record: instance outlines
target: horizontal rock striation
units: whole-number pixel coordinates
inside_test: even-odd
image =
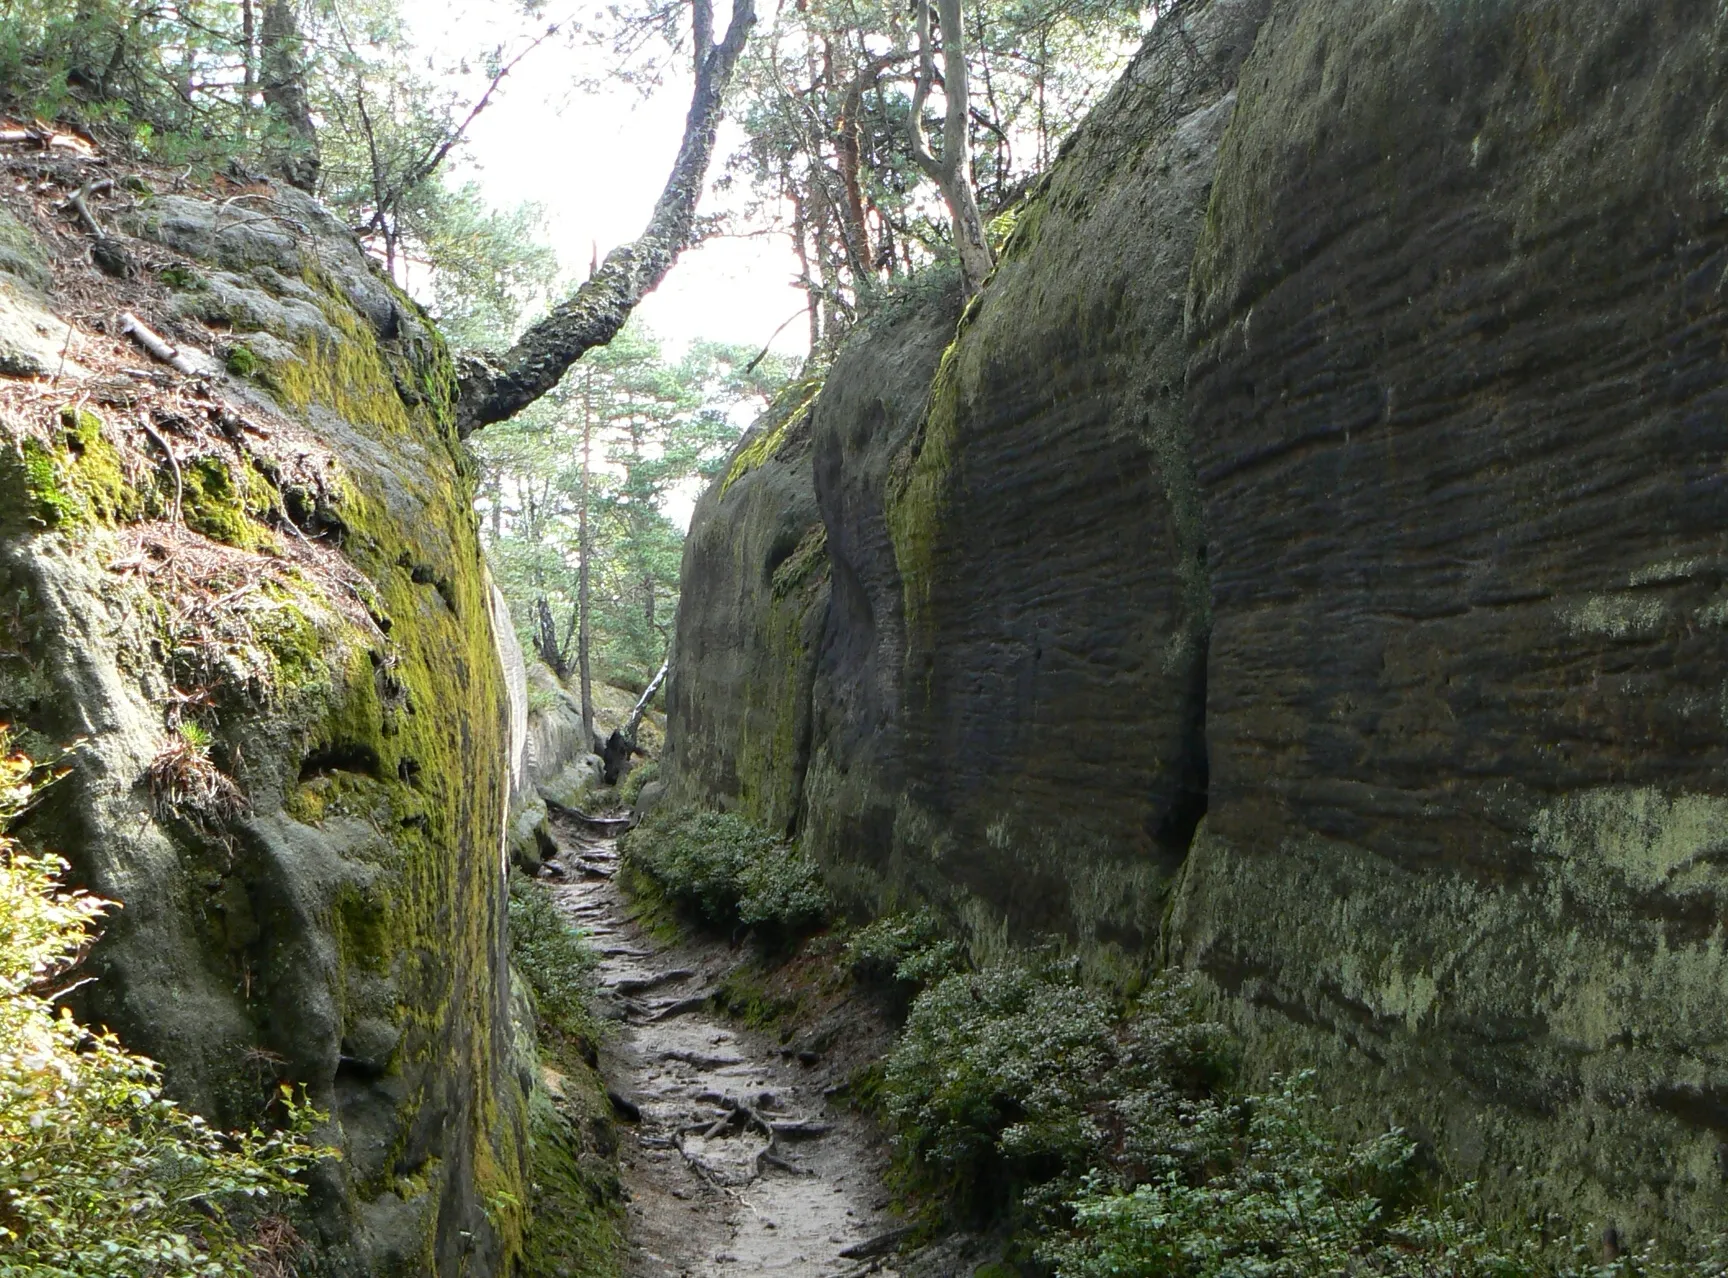
[[[1512,1168],[1500,1189],[1631,1229],[1712,1229],[1723,1208],[1728,1124],[1728,879],[1728,698],[1728,307],[1728,15],[1708,1],[1215,0],[1171,12],[1022,208],[992,280],[962,318],[931,289],[856,335],[814,403],[810,437],[765,428],[699,508],[688,553],[669,730],[673,790],[685,800],[735,805],[800,834],[849,901],[871,910],[914,896],[942,903],[981,939],[1062,932],[1100,962],[1172,959],[1202,973],[1266,1069],[1314,1061],[1364,1123],[1404,1122],[1469,1174]],[[821,552],[826,594],[775,595],[775,567],[798,547]]]
[[[1727,217],[1720,179],[1728,152],[1728,22],[1712,4],[1281,5],[1248,66],[1194,270],[1189,400],[1207,526],[1213,626],[1208,679],[1210,811],[1172,923],[1176,953],[1242,998],[1249,1022],[1382,1062],[1398,1117],[1544,1179],[1552,1195],[1606,1213],[1707,1225],[1725,1204],[1719,1153],[1728,1129],[1728,965],[1720,955],[1728,882],[1717,865],[1728,831],[1728,704],[1722,700],[1728,563]]]

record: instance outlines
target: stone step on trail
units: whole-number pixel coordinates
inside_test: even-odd
[[[829,1099],[796,1060],[782,1057],[779,1045],[726,1021],[711,1005],[719,973],[737,958],[722,942],[662,946],[631,922],[627,902],[614,877],[568,873],[555,881],[558,903],[596,950],[601,1009],[613,1027],[601,1049],[602,1068],[621,1126],[620,1171],[627,1190],[630,1249],[623,1278],[697,1278],[784,1274],[790,1278],[854,1278],[869,1273],[895,1278],[892,1245],[903,1225],[884,1212],[883,1161],[860,1118]],[[563,863],[616,864],[611,841],[573,840],[562,822],[554,824]]]

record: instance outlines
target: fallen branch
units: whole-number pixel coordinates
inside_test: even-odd
[[[99,240],[106,240],[106,234],[86,202],[90,196],[112,189],[113,183],[111,179],[101,179],[88,182],[78,191],[73,193],[61,208],[74,210],[93,237]]]
[[[129,336],[151,356],[161,362],[188,376],[197,376],[201,371],[198,366],[181,351],[156,333],[130,312],[123,312],[120,318],[122,332]]]
[[[147,435],[161,450],[167,457],[175,482],[175,493],[172,511],[172,522],[178,525],[181,519],[183,492],[183,477],[177,458],[165,438],[154,429],[146,416],[141,413],[139,417],[140,425]]]

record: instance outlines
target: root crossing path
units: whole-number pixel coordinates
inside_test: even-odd
[[[813,1278],[896,1275],[891,1251],[903,1232],[887,1214],[888,1196],[882,1187],[883,1153],[860,1118],[827,1101],[817,1076],[767,1038],[729,1022],[711,1009],[709,997],[737,956],[723,945],[693,942],[671,947],[658,944],[632,923],[613,875],[617,864],[615,842],[561,822],[553,882],[558,901],[601,956],[602,1011],[619,1023],[602,1049],[602,1070],[621,1116],[620,1169],[628,1196],[629,1278],[769,1274]]]

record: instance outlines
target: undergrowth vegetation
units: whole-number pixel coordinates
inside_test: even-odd
[[[622,1245],[622,1191],[612,1156],[615,1145],[606,1095],[594,1068],[602,1029],[591,1007],[599,958],[569,921],[546,885],[517,874],[511,879],[508,913],[512,965],[533,992],[543,1076],[530,1101],[533,1198],[522,1273],[528,1278],[573,1274],[604,1278],[617,1272]]]
[[[314,1159],[335,1153],[309,1144],[308,1133],[320,1118],[285,1087],[279,1095],[282,1129],[221,1134],[164,1097],[159,1067],[127,1051],[112,1034],[80,1026],[56,1000],[79,982],[72,972],[94,939],[94,927],[110,904],[63,886],[65,864],[55,857],[31,855],[2,832],[32,799],[39,771],[22,755],[10,752],[0,729],[0,1275],[39,1278],[236,1278],[262,1271],[255,1266],[291,1263],[300,1241],[280,1208],[306,1191],[296,1178]]]
[[[725,928],[743,925],[777,938],[792,937],[822,925],[834,908],[815,863],[794,846],[777,839],[733,814],[687,809],[655,811],[620,843],[626,866],[633,878],[670,902],[693,911],[704,923]]]
[[[1395,1127],[1363,1139],[1344,1139],[1315,1072],[1273,1077],[1258,1091],[1242,1086],[1239,1042],[1207,1013],[1207,1002],[1188,977],[1167,973],[1112,986],[1055,946],[980,960],[933,909],[894,913],[850,931],[838,920],[812,861],[734,815],[686,810],[655,813],[626,840],[626,863],[645,896],[685,907],[708,925],[762,927],[773,942],[827,928],[786,960],[757,959],[729,980],[722,1003],[754,1025],[794,1036],[800,1001],[783,980],[764,980],[762,961],[791,974],[794,992],[838,979],[892,994],[886,1010],[905,1021],[887,1058],[856,1071],[847,1091],[888,1127],[894,1153],[890,1183],[926,1238],[953,1228],[1004,1230],[1011,1238],[1007,1258],[1019,1271],[1063,1278],[1638,1278],[1728,1278],[1728,1248],[1676,1258],[1553,1218],[1497,1217],[1474,1185],[1451,1180],[1419,1141]]]
[[[852,973],[861,980],[880,984],[894,982],[915,990],[963,966],[963,950],[958,941],[946,933],[939,918],[930,910],[888,914],[859,929],[846,940],[845,956]]]
[[[1162,975],[1132,998],[1085,981],[1077,964],[1046,951],[977,969],[952,971],[920,993],[873,1092],[893,1137],[895,1188],[923,1213],[927,1227],[1005,1223],[1016,1233],[1013,1255],[1061,1278],[1310,1278],[1319,1274],[1399,1278],[1723,1278],[1728,1251],[1665,1259],[1652,1248],[1624,1253],[1614,1237],[1581,1239],[1556,1220],[1494,1220],[1472,1184],[1447,1187],[1415,1140],[1396,1128],[1357,1142],[1341,1140],[1311,1072],[1273,1079],[1264,1092],[1237,1087],[1237,1045],[1224,1027],[1209,1020],[1193,987],[1184,978]],[[883,936],[918,937],[928,925],[899,915],[854,937],[853,951],[881,949]],[[937,944],[927,939],[910,952],[929,955]]]
[[[538,1016],[543,1024],[581,1046],[584,1055],[591,1055],[600,1038],[600,1025],[591,1008],[599,959],[570,924],[546,886],[517,873],[510,881],[508,916],[512,963],[533,991]]]

